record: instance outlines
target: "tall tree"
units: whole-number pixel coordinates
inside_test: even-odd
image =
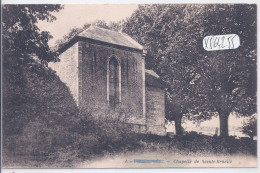
[[[48,47],[48,42],[52,37],[48,31],[40,31],[36,24],[40,20],[47,20],[49,23],[56,19],[53,13],[58,11],[63,8],[61,5],[32,5],[26,4],[28,5],[2,5],[2,11],[3,19],[2,17],[3,40],[3,51],[4,53],[20,55],[32,54],[36,54],[41,60],[48,62],[54,58],[54,54],[50,50],[49,45]]]
[[[146,68],[150,68],[157,72],[166,83],[168,83],[166,95],[166,118],[169,120],[174,120],[175,122],[176,133],[181,136],[183,132],[181,125],[184,115],[186,115],[191,108],[197,109],[199,107],[194,103],[199,103],[193,92],[191,91],[194,86],[193,84],[197,77],[196,71],[195,70],[198,59],[199,60],[202,49],[197,49],[196,45],[197,45],[201,36],[203,29],[202,21],[200,20],[204,13],[204,6],[180,5],[143,5],[126,21],[124,31],[131,35],[148,49],[148,54],[146,58]],[[197,15],[196,21],[190,16]]]
[[[207,14],[204,19],[205,27],[204,32],[204,36],[212,35],[237,34],[240,38],[240,47],[232,50],[212,51],[205,51],[203,54],[204,58],[200,61],[198,70],[200,74],[199,91],[202,97],[206,98],[208,101],[208,105],[212,107],[211,111],[215,111],[218,113],[220,121],[220,136],[228,136],[228,119],[230,114],[232,113],[238,116],[249,116],[256,112],[256,5],[236,4],[238,5],[218,5],[210,5],[206,6]]]
[[[167,90],[167,97],[168,119],[175,120],[177,134],[181,134],[181,120],[183,117],[191,119],[198,122],[207,120],[219,115],[220,119],[220,131],[221,136],[228,136],[228,117],[231,112],[235,113],[239,116],[248,116],[255,112],[256,92],[256,5],[240,5],[141,5],[138,9],[126,22],[124,30],[142,44],[148,48],[147,67],[155,70],[168,85]],[[232,50],[209,52],[203,49],[202,41],[205,36],[229,34],[231,33],[238,34],[241,40],[241,45],[238,49]]]
[[[33,60],[27,54],[35,54],[43,61],[51,61],[54,57],[54,53],[51,52],[47,42],[51,37],[50,33],[45,31],[40,32],[40,31],[36,24],[37,24],[38,20],[46,20],[50,22],[56,19],[55,18],[52,13],[60,10],[63,7],[59,5],[2,5],[2,14],[3,16],[2,21],[3,37],[2,41],[3,45],[2,49],[3,51],[2,57],[3,69],[3,102],[3,120],[9,125],[3,127],[10,129],[5,131],[5,133],[15,133],[19,132],[20,128],[23,123],[27,123],[34,111],[35,105],[32,104],[36,102],[32,97],[32,92],[40,92],[29,87],[30,83],[30,78],[27,73],[28,69],[35,70],[34,68],[40,68],[35,66]],[[40,78],[45,73],[42,71],[43,74],[37,76]],[[17,123],[14,126],[11,122],[13,121]],[[46,89],[46,86],[42,87]]]

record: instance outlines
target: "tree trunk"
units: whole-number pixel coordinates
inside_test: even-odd
[[[177,117],[175,119],[175,123],[176,135],[183,135],[183,129],[181,125],[181,121],[182,117],[181,115],[177,115]]]
[[[229,113],[224,113],[220,114],[219,112],[220,126],[220,135],[221,137],[225,137],[229,136],[228,123]]]

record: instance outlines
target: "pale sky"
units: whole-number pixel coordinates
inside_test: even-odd
[[[104,20],[108,23],[114,21],[112,22],[116,22],[131,16],[132,13],[138,8],[138,4],[106,4],[102,5],[98,4],[93,5],[91,4],[66,4],[62,10],[54,14],[57,18],[57,20],[51,23],[45,21],[41,21],[37,24],[39,28],[44,31],[50,31],[51,35],[53,35],[53,39],[49,43],[50,46],[54,46],[55,41],[62,38],[66,34],[70,31],[71,28],[76,27],[82,27],[86,23],[90,23],[96,20]]]

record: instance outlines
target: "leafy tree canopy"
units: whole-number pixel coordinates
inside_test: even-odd
[[[188,118],[198,122],[207,120],[216,115],[220,115],[220,127],[221,135],[228,136],[228,117],[231,112],[241,116],[249,116],[256,111],[256,9],[256,5],[247,5],[243,4],[231,5],[222,4],[206,5],[175,5],[158,4],[154,5],[140,5],[137,11],[128,19],[124,25],[124,31],[133,37],[139,42],[148,48],[146,67],[155,70],[161,77],[164,81],[168,83],[167,92],[168,119],[176,120],[180,120],[184,114]],[[210,35],[223,35],[225,34],[235,34],[239,35],[241,43],[240,47],[234,50],[216,51],[207,51],[203,49],[203,38]]]
[[[56,19],[53,13],[57,12],[64,7],[60,5],[31,5],[27,4],[25,5],[2,5],[3,15],[2,21],[3,35],[3,49],[4,53],[14,54],[21,55],[32,54],[36,54],[41,60],[49,62],[53,59],[55,54],[50,51],[50,47],[48,46],[48,42],[52,37],[48,31],[40,31],[36,24],[40,20],[47,20],[49,23]]]
[[[251,139],[255,136],[257,136],[257,120],[256,116],[251,116],[248,122],[244,122],[243,125],[242,130],[241,130],[244,134],[248,135]]]

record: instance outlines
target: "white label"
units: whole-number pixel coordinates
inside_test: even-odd
[[[205,50],[209,51],[220,50],[235,49],[239,47],[240,45],[240,39],[238,35],[234,34],[227,34],[229,35],[224,35],[206,36],[203,40],[203,46]]]

